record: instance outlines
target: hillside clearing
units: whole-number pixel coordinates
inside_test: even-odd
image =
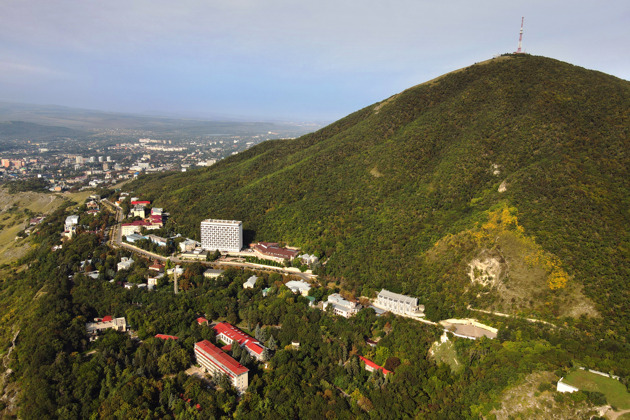
[[[630,393],[628,393],[626,387],[617,380],[580,369],[572,372],[564,378],[564,382],[581,390],[602,392],[605,396],[609,404],[618,410],[630,409]]]

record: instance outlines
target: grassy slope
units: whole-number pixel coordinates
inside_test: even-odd
[[[624,385],[617,380],[599,375],[583,370],[575,370],[565,377],[563,382],[576,387],[581,390],[601,392],[606,395],[607,402],[618,410],[630,409],[630,395]]]
[[[502,202],[517,209],[520,225],[544,250],[558,257],[575,284],[585,284],[585,293],[599,304],[597,310],[617,318],[630,295],[618,285],[630,275],[630,261],[628,167],[628,128],[630,83],[609,76],[542,57],[521,56],[473,66],[411,89],[355,113],[315,133],[290,141],[267,142],[205,170],[149,177],[139,180],[131,187],[170,211],[180,232],[197,238],[199,222],[206,217],[243,219],[247,240],[280,240],[331,256],[327,271],[364,294],[383,286],[420,295],[428,310],[443,315],[465,305],[462,296],[467,287],[466,261],[477,251],[469,244],[441,261],[428,264],[423,256],[440,238],[463,231],[485,220],[487,210]],[[508,191],[498,194],[497,188],[505,180]]]

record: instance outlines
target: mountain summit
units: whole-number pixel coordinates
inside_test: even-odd
[[[356,112],[316,132],[293,140],[271,140],[206,169],[174,174],[141,177],[130,188],[171,211],[179,232],[198,238],[200,220],[209,217],[242,220],[251,240],[282,241],[328,258],[323,274],[359,295],[370,295],[382,287],[419,296],[431,319],[465,312],[468,306],[508,312],[532,313],[546,318],[583,315],[619,319],[630,296],[626,283],[630,275],[630,211],[629,160],[630,82],[547,58],[525,55],[508,55],[470,66],[409,89]]]

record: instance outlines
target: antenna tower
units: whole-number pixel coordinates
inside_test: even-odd
[[[518,48],[516,52],[517,53],[519,54],[522,53],[522,47],[523,29],[524,17],[522,17],[521,25],[520,30],[519,37]]]

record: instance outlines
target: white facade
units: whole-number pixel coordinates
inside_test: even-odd
[[[334,314],[349,318],[354,315],[358,312],[359,308],[355,302],[352,302],[344,299],[340,294],[336,293],[328,296],[327,302],[322,303],[325,311],[329,305],[332,305],[333,311]]]
[[[418,305],[417,300],[419,299],[395,293],[382,289],[373,305],[379,308],[396,314],[407,315],[421,315],[424,310],[424,305]]]
[[[134,260],[130,258],[126,257],[122,257],[120,262],[117,265],[117,271],[122,270],[128,270],[134,262]]]
[[[557,391],[563,393],[571,393],[579,391],[579,389],[563,382],[564,377],[563,379],[562,377],[557,383]]]
[[[103,330],[110,329],[114,329],[117,331],[125,332],[127,326],[126,321],[124,317],[114,318],[107,321],[104,321],[89,323],[86,324],[86,329],[89,334],[95,334]]]
[[[66,236],[71,237],[76,231],[76,226],[78,225],[79,217],[78,215],[71,215],[66,218],[65,223],[64,229],[66,234]]]
[[[242,222],[233,220],[224,220],[208,219],[201,222],[201,245],[204,250],[214,251],[218,250],[222,252],[239,252],[243,247],[243,235]]]
[[[243,366],[218,348],[206,340],[195,344],[194,350],[197,363],[206,371],[214,377],[218,375],[227,375],[230,380],[239,393],[244,393],[248,386],[248,369]]]

